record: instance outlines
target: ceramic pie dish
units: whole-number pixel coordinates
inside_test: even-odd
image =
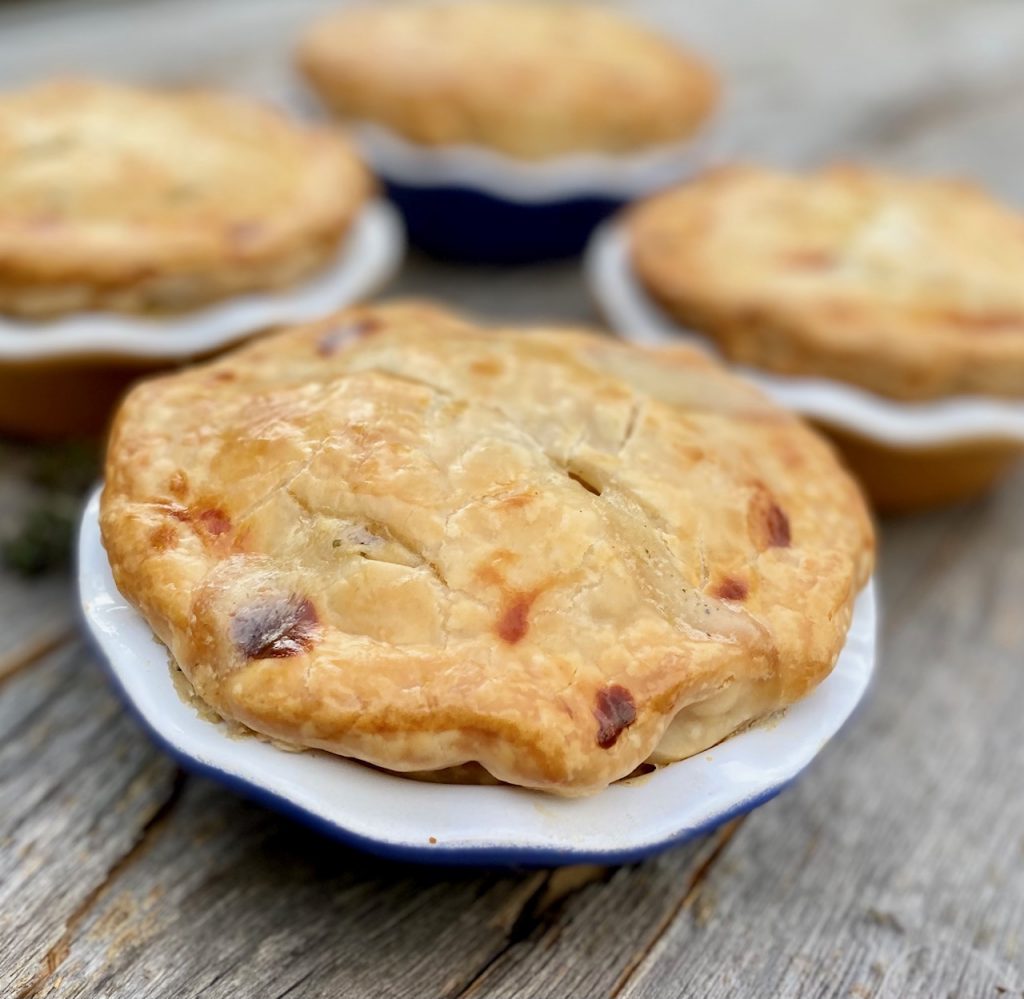
[[[572,4],[515,3],[499,0],[471,4],[457,1],[353,8],[316,23],[304,37],[298,56],[301,70],[324,103],[343,118],[403,214],[412,243],[434,254],[451,259],[492,263],[522,263],[578,254],[595,226],[623,203],[694,172],[703,155],[696,138],[714,108],[717,86],[712,72],[692,54],[609,12]]]
[[[903,512],[971,497],[991,487],[1024,452],[1024,312],[1016,273],[1024,274],[1024,221],[964,182],[912,180],[847,166],[802,179],[753,168],[733,166],[646,201],[600,230],[587,253],[589,288],[614,329],[626,339],[645,344],[696,343],[727,358],[777,400],[815,421],[833,437],[881,511]]]
[[[851,639],[854,614],[871,630],[870,595],[857,601],[873,566],[874,535],[862,496],[824,441],[797,419],[695,351],[643,351],[579,329],[489,329],[424,302],[359,307],[261,339],[210,363],[140,384],[124,400],[111,431],[99,510],[100,551],[92,505],[83,534],[83,599],[88,618],[115,662],[133,670],[101,616],[112,607],[111,578],[124,598],[112,620],[144,622],[136,634],[159,636],[164,680],[170,653],[191,707],[325,765],[409,802],[412,818],[398,839],[410,850],[409,830],[429,816],[415,802],[490,802],[523,816],[510,838],[508,822],[425,830],[423,838],[487,856],[520,847],[552,858],[571,848],[569,818],[555,833],[530,815],[586,816],[589,810],[546,801],[603,798],[623,780],[653,769],[652,785],[679,763],[719,754],[736,733],[780,726],[779,713],[800,707],[831,681]],[[814,753],[859,696],[870,669],[860,658],[855,696],[815,717],[815,738],[740,793],[735,789],[702,818],[663,811],[659,829],[602,839],[576,829],[576,855],[628,856],[663,845],[772,791]],[[378,824],[366,840],[391,842]]]
[[[391,274],[402,251],[401,228],[390,208],[372,199],[371,178],[343,137],[297,125],[273,111],[240,98],[204,91],[165,92],[89,81],[59,81],[0,95],[0,378],[0,430],[37,437],[100,430],[116,395],[141,372],[207,355],[269,326],[325,313],[373,290]]]
[[[820,753],[865,696],[874,670],[876,643],[875,597],[871,585],[859,597],[844,647],[831,674],[809,695],[774,719],[736,735],[707,752],[583,798],[557,798],[515,787],[417,782],[320,751],[289,752],[209,718],[180,696],[165,647],[155,641],[149,625],[116,589],[99,532],[99,493],[92,496],[83,516],[78,557],[78,587],[85,625],[125,702],[159,745],[186,767],[359,848],[396,859],[441,865],[623,863],[635,861],[705,832],[771,799],[793,781]]]

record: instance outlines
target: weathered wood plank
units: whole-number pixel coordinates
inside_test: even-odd
[[[0,627],[0,681],[35,661],[70,637],[74,631],[70,583],[63,572],[37,581],[27,582],[4,572],[0,577],[0,605],[3,609]]]
[[[131,865],[76,927],[60,975],[42,995],[85,997],[104,994],[114,984],[132,997],[269,995],[353,997],[472,996],[491,994],[487,970],[525,948],[535,960],[532,973],[578,988],[601,985],[622,972],[686,899],[706,862],[728,834],[669,852],[651,864],[618,870],[568,868],[555,872],[460,872],[408,867],[362,856],[242,801],[206,781],[193,780],[143,863]],[[552,947],[546,960],[540,941],[556,939],[566,906],[578,896],[583,901],[572,921],[600,928],[601,953],[577,949],[570,964]]]
[[[30,995],[62,962],[67,939],[98,891],[142,839],[173,793],[175,767],[146,743],[114,697],[98,667],[89,661],[82,646],[76,642],[45,658],[34,669],[10,678],[0,696],[0,955],[0,996]]]
[[[628,980],[663,934],[698,898],[701,883],[727,849],[746,819],[738,819],[696,843],[686,844],[636,866],[620,869],[604,882],[598,881],[568,898],[549,919],[538,922],[523,939],[513,940],[474,980],[465,993],[466,999],[481,997],[520,999],[579,995],[594,996],[611,995],[623,981]]]
[[[454,995],[465,977],[499,947],[523,904],[545,881],[545,873],[499,875],[435,871],[386,863],[360,854],[239,799],[206,780],[191,781],[179,805],[142,864],[131,865],[76,930],[61,976],[44,995],[91,997],[113,989],[140,999],[155,996],[235,997],[241,995],[293,996]]]

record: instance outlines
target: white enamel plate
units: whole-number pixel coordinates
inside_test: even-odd
[[[771,798],[793,780],[841,727],[866,692],[875,661],[876,619],[872,585],[859,596],[847,643],[832,674],[807,697],[768,724],[754,727],[697,756],[583,799],[566,799],[508,786],[443,785],[403,779],[324,752],[290,753],[254,738],[232,738],[223,725],[205,720],[175,692],[166,649],[155,641],[149,626],[116,590],[98,529],[99,492],[87,504],[80,532],[79,589],[86,624],[129,705],[161,745],[187,767],[206,774],[354,845],[398,859],[457,864],[556,864],[630,862],[707,831]]]

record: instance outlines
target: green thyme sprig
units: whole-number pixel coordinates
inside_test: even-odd
[[[0,559],[6,567],[24,577],[35,577],[65,567],[70,563],[73,539],[83,496],[98,474],[99,462],[99,446],[94,442],[76,441],[40,448],[31,456],[26,478],[36,487],[35,501],[12,533],[0,542]]]

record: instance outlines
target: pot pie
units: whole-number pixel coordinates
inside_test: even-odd
[[[368,5],[339,12],[313,25],[298,50],[300,67],[326,103],[343,116],[383,126],[424,147],[460,144],[482,146],[517,159],[538,160],[579,152],[623,153],[687,139],[710,114],[718,96],[714,73],[694,55],[611,12],[579,4],[554,4],[537,0],[485,0],[475,3],[446,0],[423,4]]]
[[[632,267],[645,290],[683,324],[712,336],[729,360],[784,374],[823,376],[855,384],[880,395],[903,400],[926,400],[952,395],[1024,396],[1024,217],[967,182],[904,177],[861,167],[839,166],[801,177],[749,165],[723,168],[640,203],[626,219]]]
[[[344,138],[326,131],[298,126],[274,111],[243,99],[210,92],[165,92],[90,81],[58,81],[0,95],[0,312],[31,317],[98,309],[130,312],[183,310],[244,291],[286,287],[328,263],[367,197],[371,186],[366,171]]]
[[[101,531],[118,588],[140,610],[203,700],[220,714],[287,744],[324,749],[396,771],[422,773],[474,763],[501,781],[568,795],[592,793],[649,761],[661,763],[691,755],[803,696],[830,672],[843,645],[855,598],[872,569],[874,535],[859,491],[815,432],[702,355],[686,348],[651,353],[587,332],[560,329],[488,330],[426,304],[360,307],[256,342],[209,364],[142,383],[124,401],[109,440]]]

